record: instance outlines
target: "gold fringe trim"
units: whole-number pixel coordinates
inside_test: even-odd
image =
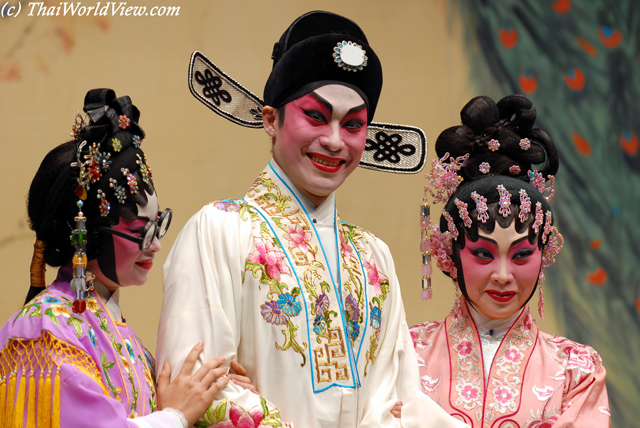
[[[59,339],[48,331],[43,331],[40,338],[29,340],[15,338],[10,340],[4,349],[0,350],[0,428],[60,428],[60,367],[64,364],[69,364],[89,376],[100,385],[104,393],[109,395],[103,383],[97,363],[83,350],[75,347]]]
[[[49,373],[45,382],[44,390],[43,405],[43,409],[39,416],[42,420],[44,427],[51,428],[51,377]]]
[[[0,383],[0,423],[4,422],[5,418],[6,408],[5,410],[7,397],[6,394],[6,381],[3,377]]]
[[[36,410],[36,398],[35,400],[36,392],[36,381],[33,375],[29,377],[29,384],[27,389],[28,393],[28,400],[27,419],[26,428],[36,428],[35,422]]]
[[[14,403],[15,392],[16,376],[15,372],[11,373],[8,387],[6,404],[6,408],[5,419],[3,422],[3,427],[10,427],[13,419]]]
[[[20,378],[18,394],[14,410],[13,421],[13,428],[21,428],[23,424],[24,417],[25,397],[25,393],[26,377],[23,372],[23,374]]]
[[[59,371],[57,372],[54,384],[53,405],[51,426],[54,428],[60,428],[60,388]]]

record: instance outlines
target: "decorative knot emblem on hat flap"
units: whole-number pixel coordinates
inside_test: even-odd
[[[342,40],[344,41],[338,43],[334,48],[334,53],[333,54],[334,60],[340,68],[349,71],[355,71],[362,70],[367,64],[367,58],[366,53],[363,48],[359,45],[350,41],[349,42]]]

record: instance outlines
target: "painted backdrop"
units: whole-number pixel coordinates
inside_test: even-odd
[[[561,163],[553,204],[560,231],[565,236],[565,246],[558,259],[558,268],[550,270],[545,290],[547,296],[551,295],[560,330],[569,338],[592,345],[601,354],[606,367],[613,426],[622,427],[636,426],[640,399],[640,373],[636,359],[640,352],[640,284],[638,264],[640,257],[640,149],[640,3],[634,0],[555,0],[506,0],[498,2],[457,1],[451,4],[451,12],[465,17],[465,37],[470,61],[470,75],[474,87],[496,97],[517,92],[529,96],[537,106],[539,127],[546,129],[558,147]]]

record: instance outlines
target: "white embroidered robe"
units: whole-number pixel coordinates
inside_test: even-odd
[[[159,366],[168,360],[176,375],[190,350],[197,341],[205,342],[204,360],[221,354],[229,361],[235,358],[246,368],[260,396],[231,383],[218,396],[204,417],[203,426],[230,421],[236,426],[252,417],[255,426],[277,424],[280,420],[304,428],[401,426],[389,411],[398,399],[404,402],[403,425],[427,427],[461,426],[420,391],[416,357],[405,320],[405,315],[392,258],[386,244],[365,230],[339,221],[333,195],[313,212],[275,162],[271,161],[242,200],[226,200],[214,202],[204,207],[190,219],[181,232],[164,266],[164,296],[157,351]]]

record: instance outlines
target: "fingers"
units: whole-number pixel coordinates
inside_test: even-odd
[[[224,357],[216,357],[207,361],[199,368],[197,372],[193,375],[195,379],[199,381],[203,379],[213,370],[218,368],[224,363],[225,359]],[[222,367],[223,374],[226,374],[230,369],[226,367]]]
[[[203,377],[200,382],[208,388],[209,388],[212,383],[222,380],[221,378],[225,377],[228,372],[228,367],[219,367],[208,371]]]
[[[190,352],[185,360],[179,375],[190,375],[193,369],[194,365],[198,358],[204,347],[204,343],[200,341],[200,342],[196,343]]]
[[[169,364],[168,362],[164,362],[163,367],[162,365],[161,371],[158,377],[157,386],[159,389],[167,386],[170,382],[171,373],[171,369]]]
[[[228,376],[231,381],[237,385],[241,386],[242,388],[247,389],[254,393],[255,394],[259,394],[256,388],[251,382],[250,378],[246,377],[247,376],[242,376],[235,374],[229,374]]]
[[[403,404],[401,401],[398,401],[390,411],[393,416],[397,418],[401,418],[401,411]]]
[[[231,369],[237,374],[243,376],[247,376],[247,372],[245,368],[237,362],[238,361],[232,360],[230,365]]]
[[[208,390],[207,393],[208,393],[210,397],[209,401],[210,401],[214,398],[216,394],[226,387],[229,382],[230,379],[226,376],[221,376],[214,382],[210,385]]]

